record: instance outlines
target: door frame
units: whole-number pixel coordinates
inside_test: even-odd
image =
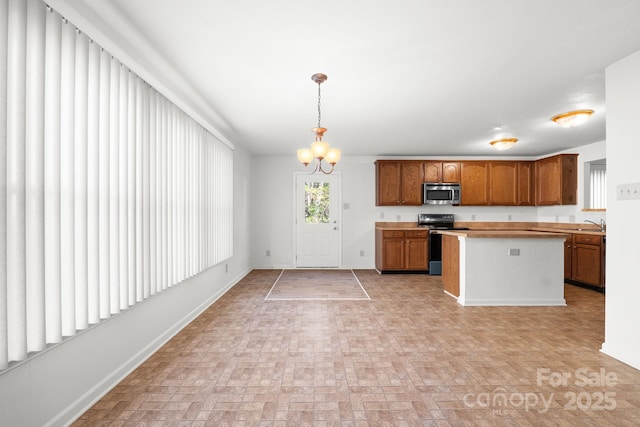
[[[297,222],[297,201],[298,203],[297,181],[298,177],[303,175],[314,176],[306,172],[293,172],[292,181],[292,209],[293,219],[292,224],[293,230],[292,235],[293,239],[293,264],[294,268],[299,268],[303,269],[307,267],[298,267],[298,259],[297,234],[298,230],[296,220]],[[338,199],[337,203],[338,209],[337,215],[338,225],[338,236],[337,240],[338,260],[338,267],[314,267],[317,268],[338,269],[342,268],[342,202],[342,178],[340,172],[333,172],[332,175],[336,178],[337,186],[338,186],[336,195]]]

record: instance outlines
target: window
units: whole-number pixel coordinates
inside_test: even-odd
[[[233,150],[218,140],[157,91],[41,1],[6,1],[0,16],[0,170],[7,172],[0,174],[0,369],[79,332],[232,256],[232,202]]]
[[[606,162],[605,158],[600,160],[586,162],[584,171],[585,175],[585,209],[606,209]]]

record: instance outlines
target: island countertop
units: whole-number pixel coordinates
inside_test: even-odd
[[[471,238],[565,238],[569,236],[569,234],[558,232],[536,231],[514,230],[433,230],[430,232],[440,234]]]

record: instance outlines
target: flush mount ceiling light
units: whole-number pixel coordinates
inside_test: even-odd
[[[320,86],[327,78],[326,74],[317,73],[310,78],[318,84],[318,123],[317,127],[311,129],[315,134],[315,140],[311,144],[311,148],[297,149],[297,155],[298,159],[305,167],[315,159],[315,168],[311,173],[321,172],[325,174],[329,174],[333,172],[335,164],[340,160],[341,154],[341,150],[334,148],[330,148],[329,143],[322,140],[323,135],[328,129],[321,127],[321,97]],[[322,163],[323,159],[332,166],[330,170],[323,170]]]
[[[589,109],[585,109],[581,110],[570,111],[565,113],[559,114],[551,118],[552,121],[563,127],[571,127],[579,125],[584,123],[588,118],[594,114],[594,111]]]
[[[518,140],[517,138],[501,138],[503,139],[494,140],[490,142],[490,145],[494,148],[498,150],[506,150],[512,148]]]

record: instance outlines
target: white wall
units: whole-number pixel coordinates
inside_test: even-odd
[[[607,129],[607,215],[609,219],[607,234],[607,247],[605,341],[601,351],[640,369],[640,340],[637,335],[640,328],[640,289],[637,268],[640,257],[640,222],[640,200],[616,200],[615,191],[617,185],[631,183],[640,183],[640,170],[638,163],[640,155],[640,57],[640,51],[606,68]]]
[[[605,157],[605,141],[566,151],[578,154],[578,204],[569,206],[534,207],[428,206],[375,206],[375,157],[355,157],[345,156],[335,169],[341,175],[342,195],[342,253],[341,268],[375,268],[375,252],[374,223],[382,221],[417,221],[417,213],[454,213],[456,220],[462,221],[567,222],[583,222],[586,218],[598,222],[600,218],[605,218],[604,212],[590,213],[583,212],[583,180],[584,162]],[[253,176],[251,184],[252,204],[251,220],[252,232],[251,265],[257,268],[292,268],[295,264],[293,189],[294,172],[303,172],[304,168],[293,156],[253,156]],[[266,256],[267,250],[272,255]]]
[[[15,426],[65,425],[81,414],[97,399],[121,380],[132,370],[218,298],[249,271],[249,229],[248,216],[250,200],[249,194],[250,158],[246,152],[237,147],[234,156],[234,254],[232,258],[191,278],[176,286],[52,348],[0,375],[0,426]]]

